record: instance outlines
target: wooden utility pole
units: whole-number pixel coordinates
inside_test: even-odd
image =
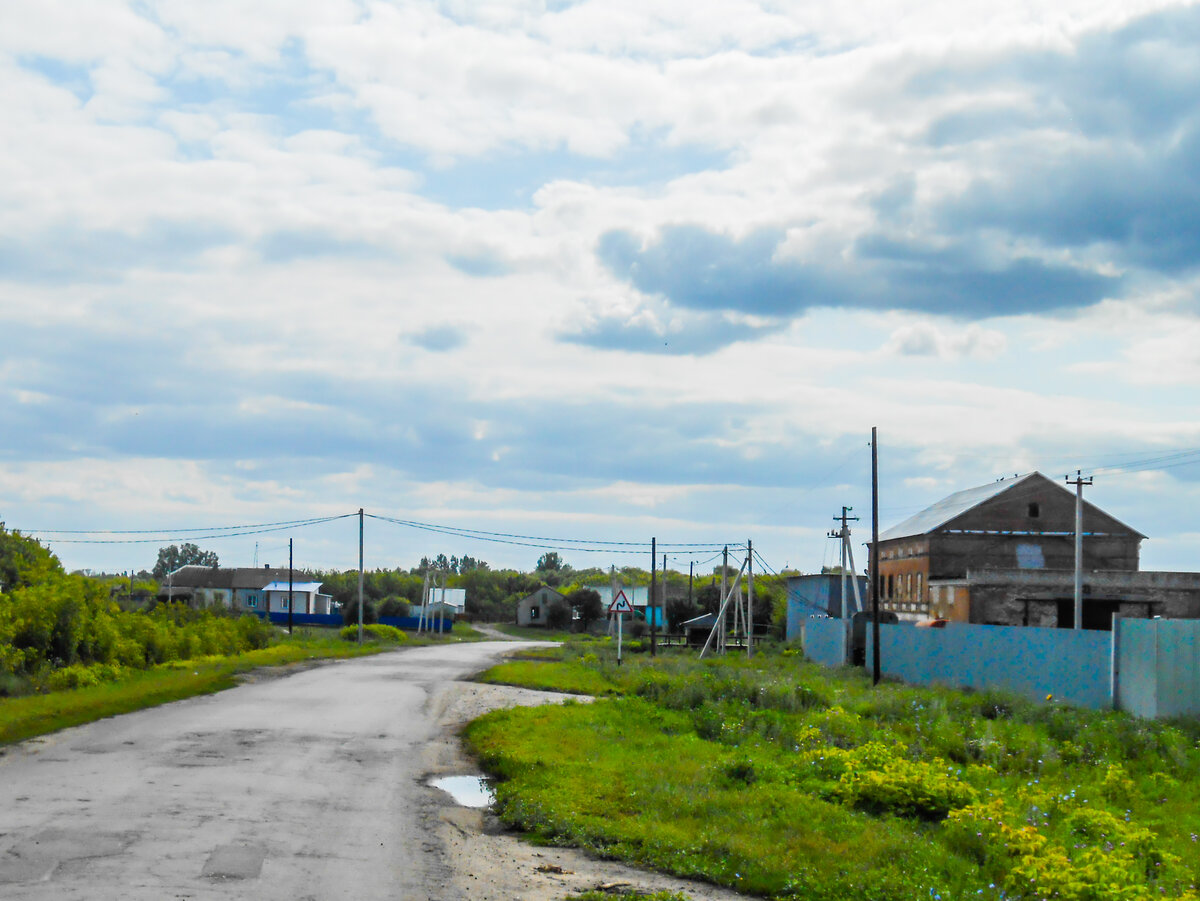
[[[667,600],[667,575],[666,575],[668,555],[664,553],[662,563],[662,591],[661,595],[664,624],[664,640],[666,641],[669,633],[667,628],[668,624],[665,608]]]
[[[1074,620],[1073,627],[1076,631],[1082,629],[1083,608],[1082,599],[1082,568],[1083,564],[1082,553],[1083,525],[1083,487],[1093,485],[1093,477],[1082,478],[1080,470],[1077,470],[1075,481],[1066,476],[1067,484],[1073,484],[1076,488],[1074,551],[1075,555],[1073,605]]]
[[[693,595],[694,559],[689,562],[688,598],[688,609],[693,610]]]
[[[652,564],[650,589],[647,606],[647,610],[651,618],[650,626],[651,644],[651,657],[656,656],[656,618],[654,605],[656,601],[656,565],[657,561],[656,538],[652,538],[651,559]]]
[[[288,606],[288,632],[290,636],[293,631],[293,611],[294,605],[293,582],[293,539],[289,539],[289,553]]]
[[[871,593],[873,604],[873,648],[872,673],[873,685],[878,685],[881,678],[880,649],[879,570],[879,523],[877,427],[872,427],[871,436],[872,509],[872,539],[870,563]]]
[[[753,553],[752,540],[747,539],[747,591],[748,595],[746,620],[747,624],[747,658],[753,657],[754,611]]]
[[[720,631],[718,634],[718,650],[723,654],[726,646],[726,627],[725,608],[723,602],[719,607],[718,616]],[[721,597],[723,601],[726,596],[728,587],[727,585],[728,557],[728,546],[726,545],[723,550],[722,560],[721,585]]]
[[[357,641],[360,646],[363,641],[363,612],[364,560],[364,512],[361,507],[358,512],[359,518],[359,567],[358,590],[358,622]]]

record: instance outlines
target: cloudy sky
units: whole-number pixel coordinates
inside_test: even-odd
[[[25,530],[180,530],[367,513],[483,531],[594,541],[753,542],[774,567],[818,568],[837,554],[825,535],[844,503],[869,523],[870,427],[879,426],[883,529],[950,492],[1023,471],[1096,473],[1088,498],[1151,537],[1142,550],[1145,568],[1200,569],[1200,303],[1200,9],[1173,2],[828,2],[628,0],[363,0],[13,0],[0,9],[0,520]],[[357,521],[346,521],[204,542],[228,563],[279,562],[289,536],[303,565],[356,566]],[[367,566],[413,565],[423,554],[465,554],[529,569],[541,551],[368,521]],[[74,544],[45,532],[68,567],[123,569],[152,565],[158,544]],[[650,559],[578,550],[563,555],[581,567]],[[686,548],[674,548],[671,566],[687,569]]]

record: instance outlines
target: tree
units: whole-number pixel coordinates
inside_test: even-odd
[[[397,617],[402,618],[410,616],[411,610],[409,602],[405,599],[394,595],[384,598],[378,605],[378,615],[382,617]]]
[[[547,628],[555,630],[564,630],[569,628],[571,624],[572,615],[570,606],[563,601],[555,600],[550,604],[546,613],[545,623]]]
[[[707,613],[716,613],[722,600],[719,586],[711,583],[701,587],[696,593],[697,604],[700,609]]]
[[[676,633],[680,631],[682,622],[697,616],[696,607],[685,597],[673,598],[667,601],[666,608],[666,617],[669,631]]]
[[[343,605],[342,612],[343,624],[348,625],[358,625],[358,602],[356,597],[355,599]],[[369,599],[364,598],[362,623],[367,624],[378,622],[378,615],[376,605]]]
[[[218,555],[212,551],[203,551],[196,545],[192,543],[185,543],[179,546],[173,545],[161,548],[158,553],[158,559],[153,570],[154,577],[160,580],[164,579],[168,574],[185,565],[195,565],[215,567],[219,566]]]
[[[537,570],[545,572],[556,572],[562,570],[562,563],[560,555],[554,551],[549,551],[537,560]]]
[[[573,609],[577,611],[582,627],[586,631],[591,623],[603,617],[603,603],[598,592],[590,588],[580,588],[567,595],[566,599]]]
[[[55,574],[62,574],[62,568],[57,558],[36,540],[22,535],[17,531],[7,531],[0,522],[0,591],[12,591],[18,588],[37,583]]]

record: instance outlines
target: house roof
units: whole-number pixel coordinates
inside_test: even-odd
[[[1004,480],[960,491],[952,494],[887,530],[878,537],[881,541],[927,534],[969,510],[1026,480],[1038,473],[1031,473],[1013,480]]]
[[[519,604],[532,599],[536,599],[548,592],[552,594],[559,599],[563,599],[564,595],[549,586],[542,586],[520,600]]]
[[[1044,484],[1071,494],[1070,490],[1036,471],[1009,479],[1005,479],[954,493],[887,530],[879,536],[879,542],[928,534],[946,525],[963,514],[985,502],[1019,486],[1034,483]],[[1084,506],[1101,513],[1095,506],[1085,501]],[[1126,526],[1132,534],[1145,538],[1141,533]],[[1108,514],[1102,514],[1114,521],[1119,522]]]
[[[251,567],[223,568],[193,565],[186,565],[172,572],[167,580],[175,588],[187,587],[221,589],[261,589],[267,584],[274,581],[282,581],[286,583],[289,573],[288,568],[257,568]],[[293,569],[293,576],[307,577],[309,573]]]
[[[309,593],[320,593],[321,582],[293,582],[290,589],[294,592]],[[263,587],[262,590],[267,591],[281,591],[285,592],[289,590],[289,585],[287,581],[272,581]]]

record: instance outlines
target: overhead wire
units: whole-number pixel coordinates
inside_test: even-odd
[[[270,533],[312,526],[347,518],[358,514],[344,514],[334,516],[248,526],[215,527],[211,530],[177,530],[173,529],[155,530],[19,530],[30,536],[72,534],[111,535],[154,535],[149,538],[92,538],[88,539],[49,537],[45,539],[56,544],[150,544],[185,537],[191,540],[220,539]],[[209,534],[193,534],[199,531],[207,531]]]
[[[640,555],[645,553],[646,542],[626,541],[611,541],[596,539],[578,539],[529,535],[481,530],[409,520],[375,514],[364,514],[370,518],[409,528],[473,540],[548,550]],[[657,544],[659,548],[665,548],[675,556],[697,556],[723,548],[722,544],[665,542]]]

